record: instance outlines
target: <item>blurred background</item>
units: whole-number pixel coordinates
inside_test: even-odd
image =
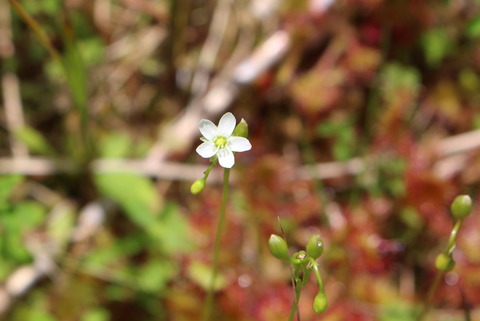
[[[237,155],[220,258],[221,281],[215,295],[215,320],[237,321],[287,321],[293,296],[288,265],[272,257],[266,242],[271,233],[284,234],[292,252],[303,248],[312,234],[321,234],[326,248],[319,262],[329,304],[328,311],[317,316],[311,308],[317,289],[314,280],[304,289],[299,305],[302,320],[414,320],[435,277],[435,256],[445,248],[453,223],[448,205],[458,193],[467,193],[478,204],[480,173],[480,0],[417,1],[413,0],[45,0],[41,1],[5,0],[0,2],[0,319],[14,321],[95,321],[200,320],[211,268],[213,243],[222,192],[220,167],[213,171],[202,194],[190,195],[190,183],[201,177],[209,162],[194,153],[199,141],[198,121],[204,117],[216,123],[227,110],[248,122],[253,150]],[[457,266],[442,278],[426,320],[480,320],[480,222],[476,209],[461,228],[454,256]]]

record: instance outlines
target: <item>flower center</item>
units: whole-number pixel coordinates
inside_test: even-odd
[[[225,148],[227,143],[227,139],[224,137],[220,136],[215,139],[214,143],[217,148],[221,149]]]

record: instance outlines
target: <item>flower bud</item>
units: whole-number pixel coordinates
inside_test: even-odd
[[[438,270],[446,272],[450,271],[454,268],[455,264],[455,262],[452,257],[452,256],[445,253],[440,253],[437,257],[435,261],[435,265]]]
[[[320,291],[315,297],[313,304],[313,310],[317,313],[321,313],[325,312],[328,306],[328,303],[327,298],[324,292],[325,291]]]
[[[197,180],[191,185],[190,189],[191,193],[195,195],[198,194],[203,191],[204,188],[206,183],[205,178],[202,178]]]
[[[273,233],[270,237],[268,242],[271,252],[276,258],[287,261],[291,258],[289,256],[288,247],[286,241],[281,237]]]
[[[314,259],[316,259],[322,255],[323,251],[323,241],[320,237],[319,235],[312,235],[306,247],[306,251],[308,255]]]
[[[293,254],[291,259],[290,260],[291,263],[298,267],[298,266],[303,265],[304,267],[307,265],[308,261],[308,256],[306,252],[302,250]]]
[[[248,138],[248,125],[246,121],[242,118],[242,119],[236,126],[232,135],[241,137]]]
[[[463,218],[467,216],[471,213],[472,209],[472,201],[469,195],[458,195],[454,200],[451,205],[451,211],[454,217],[457,218]]]

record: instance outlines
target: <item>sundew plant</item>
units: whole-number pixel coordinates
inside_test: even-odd
[[[0,320],[13,321],[322,321],[438,321],[480,320],[480,221],[479,217],[480,157],[480,5],[479,1],[293,0],[207,0],[197,1],[97,0],[56,1],[0,0]]]

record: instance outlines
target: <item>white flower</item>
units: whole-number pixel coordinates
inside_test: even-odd
[[[235,136],[231,136],[236,126],[236,119],[232,113],[228,112],[222,116],[219,122],[218,127],[209,120],[203,119],[199,121],[199,130],[204,137],[200,139],[205,142],[196,148],[196,150],[199,155],[204,158],[209,158],[217,155],[220,165],[225,168],[232,168],[235,162],[233,152],[242,152],[250,150],[252,147],[248,139],[243,137]]]

